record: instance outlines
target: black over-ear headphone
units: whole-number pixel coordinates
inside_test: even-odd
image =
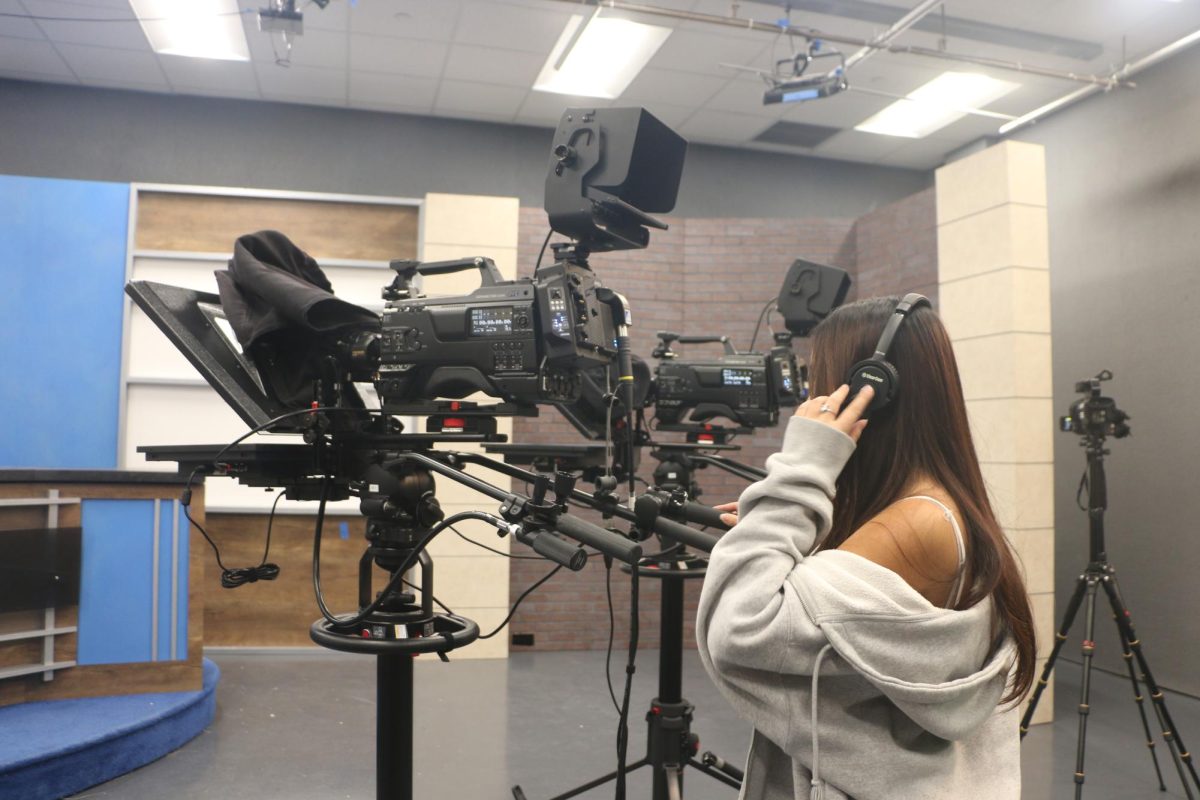
[[[906,317],[913,311],[923,306],[932,307],[929,298],[916,293],[910,293],[903,297],[886,325],[871,357],[854,365],[846,382],[851,386],[847,403],[866,385],[871,385],[876,392],[867,408],[867,412],[878,411],[894,400],[899,392],[900,377],[896,367],[888,361],[888,354],[896,334]]]

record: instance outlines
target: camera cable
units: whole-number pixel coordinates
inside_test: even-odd
[[[284,493],[280,492],[272,505],[266,531],[266,542],[262,560],[257,566],[229,568],[222,561],[219,548],[208,532],[190,513],[192,493],[191,487],[197,474],[202,471],[203,467],[196,467],[191,473],[181,497],[181,504],[184,510],[185,517],[202,535],[213,551],[217,564],[221,571],[221,587],[231,589],[261,580],[275,580],[281,571],[278,565],[267,561],[269,554],[273,521],[279,501],[284,497]]]
[[[764,306],[760,312],[749,344],[748,351],[753,352],[757,338],[765,317],[768,315],[772,307],[777,301],[778,298],[771,298]]]

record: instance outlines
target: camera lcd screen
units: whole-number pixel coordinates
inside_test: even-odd
[[[749,386],[753,385],[753,371],[744,369],[722,369],[722,384],[725,386]]]
[[[474,337],[481,337],[500,336],[512,334],[513,330],[513,309],[510,305],[502,307],[486,307],[470,309],[470,335]]]

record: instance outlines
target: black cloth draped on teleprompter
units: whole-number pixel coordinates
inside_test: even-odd
[[[332,286],[315,259],[296,246],[288,237],[278,231],[264,230],[237,238],[227,269],[215,272],[222,307],[241,345],[257,366],[265,388],[286,406],[300,408],[313,401],[312,384],[321,375],[321,360],[333,351],[336,338],[356,329],[378,328],[380,319],[374,312],[336,297]]]

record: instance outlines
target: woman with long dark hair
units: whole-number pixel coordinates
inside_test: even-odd
[[[926,301],[898,311],[898,298],[878,298],[847,305],[833,312],[813,333],[811,359],[813,395],[788,423],[782,450],[767,460],[768,477],[745,490],[727,521],[736,523],[713,550],[698,609],[697,636],[704,665],[725,696],[755,726],[742,793],[744,800],[1003,800],[1020,797],[1018,706],[1032,684],[1036,653],[1031,611],[1019,566],[990,506],[970,431],[950,337]],[[850,399],[847,379],[855,365],[872,357],[883,329],[903,314],[887,354],[903,387],[886,406],[863,417],[875,394],[869,386]]]

